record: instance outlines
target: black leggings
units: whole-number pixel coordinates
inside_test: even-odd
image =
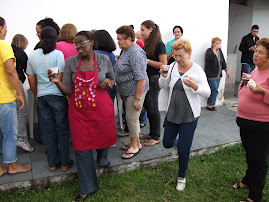
[[[246,152],[247,167],[246,173],[241,182],[249,186],[249,193],[248,197],[256,202],[257,201],[262,201],[262,194],[264,186],[266,181],[266,177],[268,168],[269,154],[269,122],[262,122],[249,120],[237,117],[237,124],[240,128],[240,135],[243,147]]]

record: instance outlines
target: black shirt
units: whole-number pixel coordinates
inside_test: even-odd
[[[159,55],[162,54],[166,54],[165,44],[161,41],[160,41],[158,42],[157,42],[154,53],[154,56],[153,57],[149,57],[147,56],[148,59],[156,61],[159,61]],[[157,69],[149,65],[147,65],[147,73],[149,77],[152,76],[159,75],[159,69]]]
[[[25,52],[22,50],[12,45],[13,50],[15,58],[16,58],[16,68],[20,81],[22,81],[23,84],[26,79],[25,72],[26,72],[27,62],[28,58]]]

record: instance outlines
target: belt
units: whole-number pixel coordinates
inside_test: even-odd
[[[160,77],[160,75],[152,75],[154,76],[149,76],[149,78]]]

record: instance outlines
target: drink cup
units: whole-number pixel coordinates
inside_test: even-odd
[[[163,67],[163,73],[166,74],[167,74],[169,69],[170,65],[162,65]]]
[[[53,76],[54,78],[58,78],[59,68],[60,67],[54,67],[50,68],[51,72],[52,70],[54,74]]]

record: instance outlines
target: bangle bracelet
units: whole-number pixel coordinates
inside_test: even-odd
[[[135,99],[141,101],[141,97],[138,97],[134,96]]]

